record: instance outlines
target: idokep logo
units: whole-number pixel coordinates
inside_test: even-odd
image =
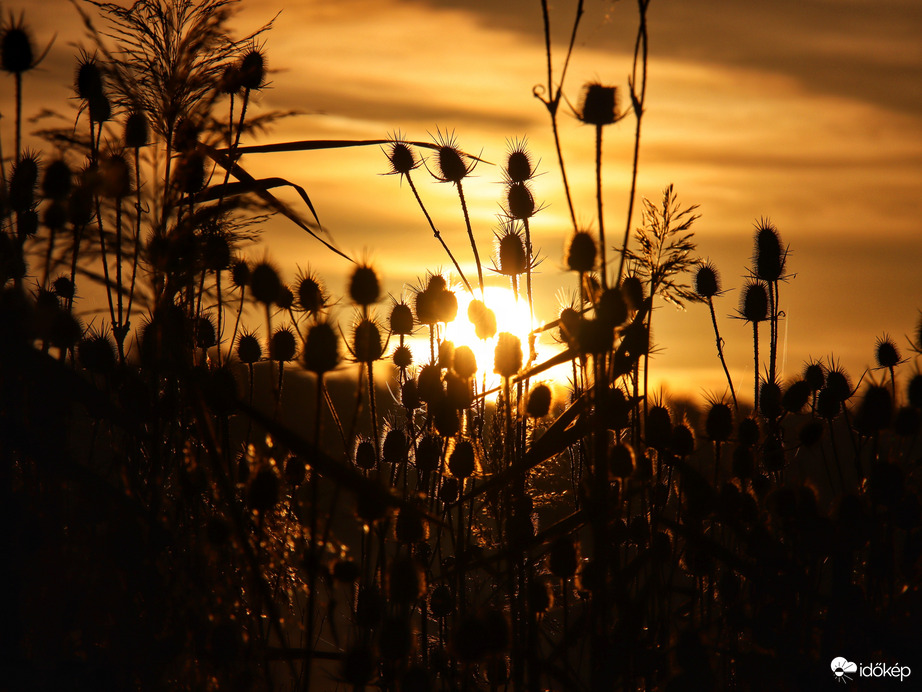
[[[911,675],[911,669],[907,666],[902,666],[898,664],[890,665],[882,663],[858,664],[849,661],[843,657],[835,657],[831,663],[831,668],[838,682],[844,683],[852,680],[855,675],[865,678],[890,678],[902,682]]]

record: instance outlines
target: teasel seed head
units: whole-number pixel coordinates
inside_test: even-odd
[[[38,180],[39,164],[38,155],[32,152],[24,152],[19,161],[14,163],[9,182],[7,203],[12,210],[21,213],[30,210],[35,203],[34,194]]]
[[[627,305],[633,311],[639,310],[642,306],[645,298],[644,291],[644,285],[641,279],[636,275],[632,274],[627,276],[622,280],[621,291]]]
[[[884,386],[872,384],[865,389],[855,417],[855,428],[864,435],[873,435],[890,426],[893,416],[893,402],[891,396],[890,389]]]
[[[524,239],[520,231],[509,226],[504,231],[502,235],[498,235],[499,267],[499,274],[512,277],[525,273],[527,268],[527,258]]]
[[[415,464],[418,470],[422,472],[433,472],[438,470],[440,466],[441,448],[441,443],[438,437],[432,434],[425,434],[418,444],[415,455]]]
[[[464,379],[470,379],[477,371],[476,357],[472,349],[468,346],[464,345],[455,349],[452,367],[455,373],[460,377]]]
[[[523,363],[523,356],[521,342],[518,336],[512,334],[507,332],[500,332],[494,354],[494,372],[499,375],[507,378],[512,377],[519,372]]]
[[[748,322],[755,323],[765,321],[768,317],[769,302],[768,297],[768,287],[763,281],[757,280],[748,280],[743,288],[739,311],[741,317]]]
[[[8,20],[0,25],[0,69],[11,74],[22,74],[34,68],[40,60],[36,58],[32,37],[30,32],[24,23],[22,15],[17,20],[11,14]]]
[[[302,356],[306,369],[318,375],[322,375],[333,370],[338,366],[340,361],[339,338],[333,326],[327,322],[318,322],[309,329],[307,335]]]
[[[356,362],[368,364],[380,359],[383,354],[383,347],[381,335],[379,327],[373,320],[367,319],[361,319],[355,327],[353,335],[353,351]]]
[[[584,86],[581,108],[577,114],[578,119],[584,123],[599,126],[614,124],[618,118],[618,94],[617,87],[603,85],[599,83],[589,83]]]
[[[470,477],[474,473],[476,465],[474,448],[472,444],[469,440],[461,440],[455,447],[449,458],[448,466],[449,470],[454,477],[460,479],[464,479]]]
[[[401,301],[394,304],[390,315],[390,330],[392,334],[401,335],[409,335],[413,334],[414,322],[412,311],[409,305]]]
[[[705,431],[708,438],[714,442],[725,442],[730,439],[733,431],[733,412],[729,405],[721,401],[712,402],[708,410],[705,426]]]
[[[149,145],[149,129],[147,117],[142,110],[133,110],[127,117],[125,121],[123,139],[125,147],[129,149],[138,149]]]
[[[436,364],[427,364],[422,367],[419,372],[417,378],[417,387],[420,400],[428,404],[433,404],[444,396],[444,391],[442,383],[440,370]]]
[[[469,303],[467,312],[469,321],[475,326],[475,333],[478,338],[483,340],[491,338],[496,334],[497,324],[495,313],[489,308],[479,299],[474,299]]]
[[[401,345],[396,347],[392,355],[392,360],[395,366],[401,370],[405,370],[411,366],[413,362],[413,355],[411,349],[405,345]]]
[[[99,124],[108,121],[111,117],[112,113],[110,99],[102,92],[92,96],[88,101],[89,109],[89,115],[91,122]]]
[[[597,250],[597,245],[595,240],[592,235],[585,231],[578,231],[571,237],[567,253],[567,265],[568,269],[582,273],[587,273],[592,271],[595,265]]]
[[[269,359],[279,362],[289,362],[294,359],[297,351],[297,342],[295,334],[290,327],[286,326],[277,329],[272,335],[269,344]]]
[[[457,184],[473,170],[475,164],[469,164],[462,153],[457,147],[452,133],[443,133],[439,130],[434,141],[438,144],[437,159],[437,170],[436,177],[443,182],[449,182]]]
[[[892,368],[900,364],[902,360],[900,352],[895,342],[887,335],[878,338],[875,347],[875,357],[878,367],[885,368]]]
[[[387,146],[387,156],[391,167],[390,174],[406,175],[419,166],[421,162],[417,159],[412,147],[408,143],[403,141],[399,133],[394,138]]]
[[[45,167],[42,183],[42,192],[47,198],[55,200],[65,200],[72,190],[73,175],[69,166],[64,160],[59,158],[54,160]]]
[[[780,280],[784,274],[787,251],[782,246],[780,236],[775,226],[766,219],[761,219],[756,227],[755,246],[753,260],[755,268],[755,274],[758,279],[769,282]]]
[[[239,70],[240,85],[245,89],[250,90],[260,90],[264,85],[266,71],[265,62],[265,55],[261,48],[253,46],[241,58]]]
[[[811,392],[817,392],[823,388],[825,384],[825,371],[821,363],[812,361],[805,365],[803,373],[803,379],[809,386]]]
[[[227,95],[231,95],[239,93],[242,88],[242,77],[239,65],[231,63],[225,66],[218,84],[218,88],[220,92]]]
[[[100,173],[102,177],[103,193],[107,197],[115,199],[122,198],[130,194],[132,187],[131,167],[122,153],[116,152],[103,157],[100,167]],[[204,176],[204,168],[201,175]]]
[[[524,183],[530,180],[534,177],[534,169],[531,158],[526,149],[526,142],[524,140],[514,142],[511,147],[507,159],[506,166],[504,172],[507,179],[510,183]]]
[[[805,380],[797,380],[789,386],[783,395],[781,403],[784,409],[790,413],[799,413],[806,405],[810,397],[811,391],[811,385]]]
[[[372,267],[366,264],[359,264],[355,269],[350,280],[349,289],[350,298],[359,306],[366,307],[377,302],[380,296],[380,285],[377,273]]]
[[[760,383],[759,398],[759,405],[760,411],[765,418],[769,420],[774,420],[780,417],[783,413],[782,402],[782,394],[780,386],[776,382],[764,381]]]
[[[553,397],[551,388],[545,383],[539,383],[533,387],[529,393],[526,408],[526,413],[530,418],[540,419],[546,417],[550,411]]]
[[[268,261],[262,261],[253,266],[250,271],[249,282],[251,288],[251,292],[255,300],[266,305],[271,305],[275,303],[278,297],[282,284],[277,271]]]
[[[655,404],[648,409],[644,437],[647,445],[659,451],[666,449],[670,441],[672,430],[671,416],[668,408],[661,404]]]
[[[103,93],[103,74],[96,55],[91,55],[83,51],[78,60],[74,81],[74,89],[80,99],[88,102]]]
[[[303,311],[309,314],[317,314],[326,307],[327,298],[320,280],[310,272],[300,276],[297,282],[297,303],[299,308]]]
[[[237,347],[237,356],[242,363],[250,365],[259,361],[262,356],[262,347],[258,338],[253,333],[245,332],[238,338]]]
[[[700,264],[695,274],[695,290],[698,296],[704,299],[712,298],[720,293],[720,280],[718,272],[715,266],[709,260],[707,262]]]
[[[442,340],[438,345],[438,351],[437,362],[440,369],[445,370],[451,369],[453,366],[455,347],[453,342],[449,340]]]
[[[695,452],[695,436],[693,431],[687,423],[683,422],[674,426],[670,443],[670,449],[676,455],[683,458],[689,456]]]
[[[509,218],[517,220],[522,220],[530,218],[536,213],[536,207],[533,195],[528,186],[524,183],[511,183],[507,188],[507,206],[506,211]]]
[[[420,408],[422,402],[419,395],[417,383],[416,379],[407,379],[401,386],[401,403],[406,409],[413,410]]]
[[[216,328],[210,317],[206,315],[200,315],[196,320],[194,325],[195,333],[195,342],[197,347],[207,349],[213,347],[216,343]]]

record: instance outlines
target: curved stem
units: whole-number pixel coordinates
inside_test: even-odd
[[[713,304],[712,298],[708,296],[707,300],[715,333],[716,339],[717,352],[727,379],[734,405],[734,409],[738,412],[738,403],[730,374],[723,353],[723,341],[720,336],[717,323],[715,310]]]
[[[464,216],[466,226],[478,271],[479,284],[482,298],[484,298],[484,283],[481,262],[479,256],[470,221],[469,215],[461,181],[458,181],[456,184]]]

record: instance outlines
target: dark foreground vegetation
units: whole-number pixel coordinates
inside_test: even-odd
[[[555,321],[535,328],[560,343],[550,360],[536,360],[528,336],[503,333],[483,296],[482,229],[469,228],[470,248],[443,248],[457,280],[426,272],[406,299],[385,297],[372,266],[353,264],[348,295],[334,301],[311,269],[287,280],[263,257],[256,229],[267,214],[283,215],[317,238],[317,254],[345,264],[320,227],[308,192],[281,178],[255,179],[243,161],[262,152],[371,145],[420,204],[422,223],[442,241],[417,185],[427,172],[456,189],[465,221],[465,180],[478,161],[441,133],[436,141],[302,142],[252,146],[247,141],[282,115],[250,107],[267,81],[259,34],[232,40],[225,27],[233,4],[222,0],[142,0],[130,8],[84,2],[91,45],[75,58],[76,127],[43,131],[44,151],[22,148],[21,91],[43,50],[22,19],[3,18],[4,124],[0,201],[0,521],[7,588],[0,603],[0,665],[5,689],[437,690],[814,689],[834,682],[834,657],[913,665],[921,650],[919,471],[922,376],[913,363],[922,347],[922,324],[904,349],[886,335],[875,345],[876,368],[854,381],[830,358],[807,363],[796,381],[778,381],[777,345],[787,279],[787,249],[769,220],[757,222],[750,271],[735,315],[753,326],[753,370],[749,382],[731,381],[718,331],[719,273],[694,253],[695,208],[683,206],[670,186],[606,240],[600,160],[595,231],[575,228],[563,262],[572,271],[574,296]],[[695,304],[703,329],[715,329],[717,366],[727,373],[727,394],[696,413],[647,396],[649,336],[656,301]],[[503,164],[505,221],[496,232],[494,267],[530,305],[534,264],[529,219],[541,210],[530,189],[535,159],[516,141]],[[639,149],[646,79],[647,0],[640,0],[635,60],[626,100],[615,87],[588,84],[576,112],[601,149],[606,126],[631,120]],[[470,348],[443,340],[444,324],[466,318],[496,343],[494,362],[478,364]],[[563,78],[548,49],[548,85],[537,92],[557,133]],[[569,370],[563,397],[543,380],[553,365]],[[430,340],[424,362],[407,347],[415,334]],[[273,192],[294,188],[304,208],[284,204]],[[457,259],[474,256],[478,276],[465,277]],[[457,314],[461,290],[476,298],[467,314]],[[484,372],[499,375],[497,390],[488,393]]]

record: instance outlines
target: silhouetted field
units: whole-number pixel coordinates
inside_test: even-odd
[[[574,297],[552,322],[515,335],[484,299],[484,270],[498,272],[531,308],[536,262],[529,221],[543,207],[532,191],[535,158],[523,140],[512,143],[502,166],[502,227],[490,233],[471,224],[463,191],[477,160],[441,130],[432,142],[410,142],[398,134],[370,142],[306,141],[250,146],[249,138],[285,115],[248,108],[266,81],[261,32],[235,40],[226,29],[233,4],[224,0],[140,0],[129,10],[106,4],[80,5],[97,41],[75,56],[76,128],[40,132],[45,150],[22,149],[21,89],[43,50],[17,17],[3,19],[0,49],[15,118],[5,118],[0,206],[0,507],[8,588],[2,606],[0,669],[7,689],[184,689],[593,690],[818,689],[838,679],[833,659],[913,666],[922,650],[919,599],[922,541],[919,487],[922,322],[904,347],[884,334],[873,348],[877,368],[853,378],[831,357],[808,362],[794,381],[780,381],[777,344],[791,282],[787,246],[769,219],[757,219],[747,278],[736,307],[727,306],[719,270],[695,251],[696,206],[682,204],[672,186],[637,204],[632,183],[625,226],[605,228],[599,152],[594,230],[576,224],[564,257]],[[423,266],[407,299],[384,296],[375,267],[353,259],[347,296],[330,296],[315,270],[282,277],[262,248],[256,225],[269,214],[283,216],[316,238],[319,251],[341,255],[319,226],[310,192],[283,178],[256,179],[246,171],[246,156],[347,146],[369,147],[416,201],[457,281]],[[727,394],[701,405],[659,400],[648,388],[654,307],[665,302],[692,305],[702,330],[715,332],[715,366],[727,375]],[[576,112],[601,151],[606,127],[621,120],[635,125],[635,182],[646,84],[647,0],[640,0],[634,71],[626,90],[587,84]],[[470,245],[449,248],[424,204],[426,176],[456,189]],[[724,362],[720,325],[728,311],[752,328],[752,370],[747,381],[733,380]],[[445,324],[469,319],[480,340],[493,344],[493,363],[478,362],[470,345],[445,340]],[[553,83],[542,96],[555,134],[564,85]],[[555,340],[554,356],[538,360],[530,340],[538,333]],[[280,189],[296,190],[298,207],[280,201]],[[457,310],[461,292],[475,297],[464,315]],[[564,151],[556,159],[568,200]],[[465,276],[460,265],[472,256],[478,273]],[[563,78],[548,49],[548,73]],[[424,359],[409,344],[428,340]]]

